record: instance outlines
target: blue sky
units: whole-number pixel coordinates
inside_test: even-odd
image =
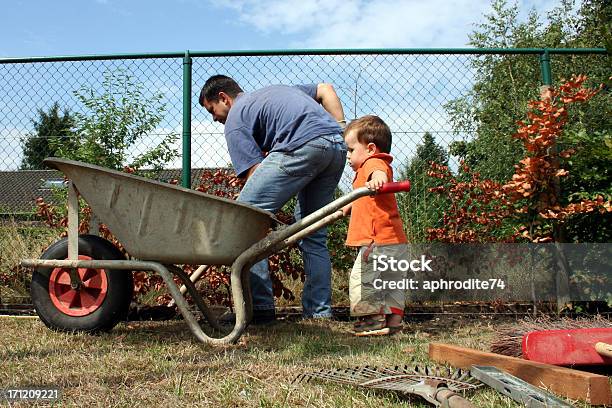
[[[400,48],[427,47],[465,47],[473,27],[490,9],[489,0],[309,0],[53,0],[10,0],[2,3],[2,23],[0,27],[0,57],[157,52],[181,51],[187,49],[202,51],[213,50],[313,48],[350,48],[373,47]],[[517,0],[522,11],[526,11],[533,7],[542,15],[558,4],[560,0]]]
[[[195,51],[331,48],[441,48],[466,47],[469,34],[491,9],[488,0],[138,0],[7,0],[3,3],[0,28],[0,57],[48,56]],[[387,65],[367,59],[330,61],[300,69],[307,62],[297,58],[281,73],[276,67],[254,59],[248,67],[225,65],[223,73],[236,75],[250,85],[270,83],[300,83],[321,80],[333,82],[345,106],[345,113],[349,119],[368,113],[382,114],[396,132],[413,133],[412,147],[425,130],[436,130],[448,135],[449,123],[442,107],[444,103],[468,89],[471,80],[467,57],[456,61],[458,65],[440,65],[435,57],[414,57]],[[101,71],[115,67],[131,68],[148,89],[163,92],[170,110],[152,138],[172,133],[181,134],[181,67],[171,66],[169,61],[157,66],[104,63],[91,70],[78,71],[82,65],[15,66],[12,74],[10,64],[4,66],[7,81],[14,85],[4,89],[7,102],[0,105],[0,170],[19,168],[22,155],[20,142],[31,130],[37,109],[46,109],[57,99],[73,112],[83,108],[73,99],[73,92],[81,83],[99,87]],[[192,166],[224,165],[229,162],[221,125],[214,123],[205,111],[194,105],[192,113]],[[533,7],[542,17],[561,0],[517,0],[523,17]],[[194,59],[194,94],[207,76],[214,72]],[[395,98],[403,98],[400,107],[376,97],[384,90]],[[413,149],[407,147],[397,155],[408,156]],[[364,99],[357,104],[357,83]],[[395,80],[386,85],[385,75],[393,75]],[[442,58],[450,64],[454,58]],[[174,166],[181,166],[178,158]]]

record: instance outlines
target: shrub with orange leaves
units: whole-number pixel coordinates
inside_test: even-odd
[[[575,215],[595,212],[606,213],[612,212],[611,201],[600,195],[592,199],[584,199],[576,203],[561,203],[559,187],[559,180],[570,173],[561,165],[577,152],[573,147],[558,152],[556,147],[569,119],[568,110],[573,103],[587,102],[601,90],[583,87],[587,76],[575,76],[557,88],[550,88],[545,99],[530,102],[526,121],[521,121],[514,137],[522,142],[527,154],[515,167],[515,173],[509,181],[502,185],[491,180],[481,180],[479,173],[472,173],[463,162],[457,176],[453,175],[447,167],[432,164],[429,176],[439,179],[442,184],[430,190],[444,195],[450,200],[450,206],[444,213],[444,227],[428,230],[428,240],[446,242],[489,242],[493,241],[508,242],[520,240],[535,242],[549,242],[553,240],[553,223],[563,223]]]
[[[597,211],[603,213],[612,211],[611,203],[601,195],[592,199],[584,199],[576,203],[562,204],[560,194],[560,178],[568,176],[569,172],[562,167],[564,162],[572,157],[577,152],[574,148],[558,151],[557,146],[569,119],[568,111],[571,105],[580,102],[586,102],[595,96],[601,89],[590,89],[583,86],[588,77],[582,75],[573,77],[558,87],[549,89],[545,97],[529,104],[528,120],[519,122],[519,128],[514,137],[521,140],[528,154],[515,167],[515,174],[503,187],[503,192],[516,202],[522,202],[526,207],[524,222],[530,231],[524,230],[523,235],[533,242],[545,242],[553,240],[551,224],[548,220],[562,223],[575,215]]]
[[[473,171],[462,161],[458,174],[454,176],[447,166],[432,163],[428,176],[439,179],[442,184],[429,190],[443,195],[448,199],[449,205],[443,216],[443,226],[439,228],[431,228],[427,230],[427,241],[455,243],[516,242],[518,235],[518,231],[512,227],[511,220],[515,211],[514,204],[503,192],[501,184],[488,179],[481,179],[479,173]]]

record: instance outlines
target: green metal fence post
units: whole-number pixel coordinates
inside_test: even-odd
[[[550,55],[548,49],[544,49],[543,53],[540,56],[540,62],[542,78],[542,85],[548,86],[552,85],[552,77],[550,61]]]
[[[183,61],[183,127],[182,150],[182,178],[181,185],[186,188],[191,188],[191,107],[192,75],[192,59],[187,49]]]

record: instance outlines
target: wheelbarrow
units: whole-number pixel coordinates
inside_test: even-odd
[[[355,190],[291,225],[284,225],[271,213],[243,203],[89,164],[57,158],[47,158],[44,163],[63,172],[68,178],[68,236],[50,246],[39,259],[25,259],[20,263],[26,267],[33,267],[31,294],[36,311],[43,322],[53,330],[94,332],[109,330],[126,317],[133,290],[132,271],[151,271],[159,274],[163,279],[173,300],[193,334],[202,342],[215,345],[236,343],[252,318],[252,302],[249,284],[250,267],[257,262],[344,216],[340,208],[359,198],[369,195],[409,191],[410,182],[386,183],[377,194],[364,187]],[[216,318],[211,312],[187,275],[174,264],[231,265],[231,289],[236,321],[230,333],[218,339],[205,333],[173,278],[174,274],[182,281],[195,304],[213,329],[221,330]],[[133,259],[127,259],[111,242],[96,236],[78,234],[78,194],[89,204],[98,218],[107,225]]]

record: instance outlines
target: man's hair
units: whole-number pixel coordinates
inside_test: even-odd
[[[230,77],[223,75],[213,75],[205,83],[201,91],[199,98],[199,104],[204,106],[204,101],[205,99],[210,102],[214,102],[218,101],[220,92],[223,92],[232,98],[234,98],[243,91],[236,81]]]
[[[353,131],[355,132],[358,141],[363,144],[374,143],[382,153],[390,153],[392,142],[392,135],[389,127],[382,119],[374,115],[367,115],[358,119],[351,121],[345,130],[344,135],[348,134],[348,132]]]

